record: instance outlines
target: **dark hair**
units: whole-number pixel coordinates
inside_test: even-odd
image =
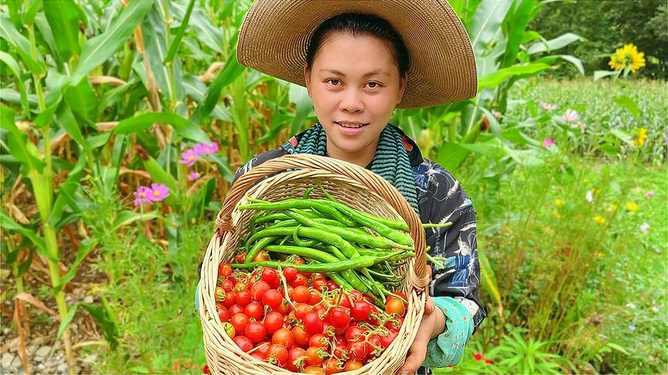
[[[363,35],[374,36],[387,43],[392,54],[399,69],[400,77],[405,76],[409,66],[409,55],[405,45],[401,37],[391,25],[389,22],[382,18],[374,15],[354,13],[345,13],[334,16],[328,19],[318,26],[311,37],[307,51],[306,60],[308,69],[311,70],[314,59],[321,45],[332,33],[340,31],[347,32],[354,36]]]

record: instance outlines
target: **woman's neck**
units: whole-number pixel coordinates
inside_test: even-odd
[[[327,148],[326,148],[328,156],[341,160],[355,164],[365,168],[370,164],[374,157],[379,141],[378,140],[373,144],[355,153],[351,153],[342,151],[337,148],[331,144],[328,139],[327,144]]]

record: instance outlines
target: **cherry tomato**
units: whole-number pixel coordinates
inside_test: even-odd
[[[271,311],[265,316],[264,321],[265,328],[268,334],[273,334],[283,326],[284,320],[283,315],[275,311]]]
[[[241,253],[236,255],[234,259],[235,261],[235,263],[242,263],[244,262],[246,257],[246,253],[244,252]]]
[[[278,344],[272,344],[269,349],[269,353],[267,357],[269,363],[277,365],[281,367],[285,367],[287,360],[288,356],[288,352],[286,347],[282,345]]]
[[[322,332],[324,323],[322,319],[314,312],[309,312],[304,318],[303,322],[305,330],[309,333],[314,334]]]
[[[309,302],[310,298],[310,293],[309,289],[305,286],[298,286],[294,288],[292,292],[291,297],[295,302],[301,303],[305,303]]]
[[[290,349],[288,355],[287,365],[287,369],[293,372],[300,372],[304,368],[305,352],[304,348],[295,347]]]
[[[245,336],[249,338],[253,343],[258,343],[264,339],[266,333],[264,325],[262,323],[253,321],[255,322],[249,322],[244,331]]]
[[[388,331],[390,332],[386,335],[380,335],[381,345],[382,343],[382,348],[385,349],[390,346],[390,345],[397,336],[399,332],[393,331]]]
[[[390,314],[396,314],[401,316],[404,315],[405,311],[405,306],[404,302],[400,299],[396,297],[389,295],[386,300],[385,311],[386,312]]]
[[[324,369],[320,367],[316,366],[306,366],[302,371],[302,373],[307,374],[325,375],[326,373]]]
[[[235,337],[236,333],[236,331],[233,325],[229,322],[226,322],[222,324],[225,332],[229,337],[233,339]]]
[[[333,374],[337,373],[342,372],[343,368],[343,364],[342,363],[339,359],[332,357],[328,359],[324,363],[326,375],[327,374]]]
[[[350,371],[360,369],[362,366],[363,368],[363,362],[357,360],[353,360],[351,359],[346,362],[344,367],[344,371]]]
[[[364,297],[362,293],[357,290],[353,290],[350,292],[349,293],[355,303],[356,302],[362,300],[363,300]]]
[[[305,363],[309,366],[319,366],[327,355],[325,349],[317,347],[308,347],[305,353],[306,357]]]
[[[249,304],[252,300],[252,298],[251,294],[249,290],[240,290],[242,291],[237,291],[236,294],[235,299],[236,303],[242,307],[244,307]]]
[[[277,271],[273,268],[265,267],[262,272],[261,277],[261,279],[267,283],[270,287],[275,289],[278,288],[280,280],[279,279]]]
[[[328,316],[329,322],[336,328],[345,328],[349,326],[350,320],[350,315],[345,309],[340,307],[336,307],[331,309]]]
[[[295,277],[291,284],[293,287],[302,286],[306,286],[308,283],[308,279],[302,273],[298,273]]]
[[[235,303],[234,305],[228,308],[229,315],[232,316],[238,313],[243,313],[245,309]]]
[[[345,330],[345,337],[346,341],[351,342],[360,341],[364,340],[364,334],[365,330],[363,328],[356,326],[351,326]]]
[[[222,284],[223,289],[227,292],[229,292],[233,290],[235,284],[234,283],[234,282],[229,279],[225,279]]]
[[[368,358],[374,359],[382,353],[383,347],[379,334],[371,334],[367,339],[366,343],[367,347]]]
[[[369,317],[371,313],[371,306],[365,301],[357,301],[354,306],[351,307],[351,317],[357,321],[366,321]]]
[[[338,285],[333,281],[332,280],[328,280],[327,283],[328,290],[335,290],[339,289]]]
[[[263,304],[272,308],[276,308],[280,306],[280,305],[283,301],[283,297],[282,295],[278,290],[274,289],[268,289],[264,294],[262,298],[262,302]]]
[[[385,327],[393,331],[398,331],[400,330],[404,320],[403,317],[398,316],[394,316],[394,317],[385,323]]]
[[[230,317],[229,313],[227,308],[222,305],[218,304],[216,305],[217,309],[217,312],[220,320],[224,323],[228,321]]]
[[[203,374],[210,374],[211,372],[209,367],[208,364],[206,364],[204,365],[202,370]]]
[[[309,299],[308,303],[313,306],[320,302],[322,299],[322,297],[320,293],[313,291],[312,291],[310,295],[310,299]]]
[[[293,266],[289,266],[282,270],[283,275],[285,278],[287,283],[290,284],[294,281],[298,273],[298,270]]]
[[[265,359],[269,353],[269,349],[271,345],[272,344],[268,341],[265,341],[256,345],[257,351],[261,353],[262,354]]]
[[[218,267],[218,275],[220,276],[227,277],[231,275],[232,273],[232,269],[229,263],[220,263]]]
[[[231,317],[230,322],[234,327],[237,332],[244,332],[245,329],[249,322],[249,318],[243,313],[236,313]]]
[[[281,328],[274,333],[272,337],[272,344],[279,344],[284,346],[289,349],[294,345],[295,339],[293,333],[289,329],[285,328]]]
[[[250,291],[252,296],[255,301],[261,301],[264,294],[267,290],[271,289],[269,285],[269,284],[264,281],[261,280],[253,284]]]
[[[241,351],[247,352],[253,348],[253,344],[252,344],[251,340],[244,336],[237,336],[233,338],[233,341],[243,350]]]
[[[233,291],[226,291],[224,300],[222,300],[222,304],[229,309],[229,308],[235,304],[236,297],[236,293]]]
[[[324,278],[314,278],[312,282],[312,287],[317,290],[321,292],[322,292],[325,287],[327,286],[327,280]]]
[[[311,336],[308,342],[308,345],[312,347],[317,347],[328,348],[330,344],[330,340],[324,335],[320,333]]]
[[[361,360],[365,360],[368,356],[366,343],[362,342],[350,342],[348,345],[348,354],[350,359]]]
[[[255,262],[262,261],[266,261],[270,260],[269,254],[267,251],[263,250],[257,253],[257,254],[253,259],[252,261]]]
[[[236,283],[234,289],[235,292],[243,291],[248,289],[247,283],[242,281],[240,281]]]
[[[259,361],[265,361],[266,357],[263,354],[256,350],[256,351],[251,352],[250,355],[255,359]]]
[[[245,306],[244,312],[249,318],[250,319],[261,320],[264,312],[263,309],[262,305],[259,303],[254,301],[249,304]]]
[[[292,331],[293,335],[295,339],[295,344],[299,346],[305,347],[308,345],[310,336],[303,328],[299,326],[295,326]]]
[[[312,307],[310,305],[303,303],[296,303],[295,306],[294,314],[296,319],[301,320],[303,319],[306,314],[312,311]]]

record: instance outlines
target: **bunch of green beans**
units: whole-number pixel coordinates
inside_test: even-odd
[[[347,290],[355,289],[372,296],[377,304],[384,304],[386,295],[401,288],[404,276],[397,274],[408,258],[415,256],[413,240],[408,232],[408,227],[404,221],[379,217],[350,207],[336,200],[322,189],[327,199],[310,199],[310,188],[301,200],[294,198],[273,202],[247,198],[250,203],[238,206],[238,210],[257,210],[249,224],[250,230],[238,251],[246,251],[245,262],[231,265],[237,268],[253,268],[257,266],[280,268],[292,265],[300,272],[323,272],[338,285]],[[272,259],[288,260],[290,255],[297,255],[305,260],[307,264],[295,264],[290,262],[266,261],[253,261],[261,250],[267,251]]]

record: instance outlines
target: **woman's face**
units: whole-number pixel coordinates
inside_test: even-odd
[[[329,156],[365,166],[372,160],[382,131],[389,120],[396,105],[400,102],[406,86],[406,77],[400,79],[397,65],[386,42],[372,36],[354,36],[346,32],[336,32],[328,37],[321,45],[313,62],[311,71],[305,68],[306,87],[312,100],[317,117],[327,133],[327,151]]]

